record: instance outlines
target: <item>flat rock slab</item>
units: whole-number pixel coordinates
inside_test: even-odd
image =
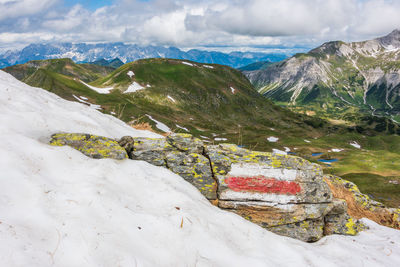
[[[310,180],[308,170],[302,170],[278,168],[274,168],[268,164],[248,163],[235,163],[231,165],[231,170],[225,175],[216,175],[219,184],[218,191],[219,199],[223,200],[244,201],[259,201],[270,202],[279,204],[300,203],[327,203],[332,201],[332,194],[327,184],[323,181],[321,177],[315,177]]]

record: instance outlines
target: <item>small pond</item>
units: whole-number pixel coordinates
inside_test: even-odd
[[[316,153],[312,153],[312,156],[317,157],[315,156],[319,156],[323,154],[322,152],[318,152]]]
[[[339,160],[335,158],[332,159],[317,159],[317,161],[324,163],[329,163],[336,162]]]

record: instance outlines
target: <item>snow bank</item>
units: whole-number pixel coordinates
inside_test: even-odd
[[[356,141],[352,141],[351,143],[350,141],[350,145],[356,148],[361,149],[361,145],[359,145]]]
[[[189,66],[196,66],[194,64],[187,62],[184,61],[181,63]]]
[[[277,149],[272,149],[272,152],[277,154],[286,155],[288,154],[286,153],[288,152]]]
[[[66,101],[46,91],[25,85],[4,72],[0,71],[0,195],[0,266],[215,266],[400,266],[400,231],[380,226],[370,221],[364,221],[372,228],[355,237],[341,236],[329,236],[314,244],[310,244],[273,234],[232,213],[215,208],[191,185],[165,168],[156,167],[141,161],[117,161],[108,159],[98,160],[92,159],[69,147],[54,147],[47,145],[48,136],[56,131],[85,132],[116,138],[126,135],[156,137],[153,133],[135,130],[113,117],[99,112],[79,103]]]
[[[127,75],[131,78],[135,75],[133,71],[131,71],[131,70],[127,72]]]
[[[85,100],[89,100],[85,97],[78,97],[74,95],[72,95],[75,99],[82,103],[89,105],[89,107],[94,108],[92,109],[100,110],[102,109],[100,105],[92,104],[89,102]]]
[[[266,139],[270,142],[276,142],[280,139],[279,138],[272,136],[270,137],[269,137]]]
[[[171,130],[168,126],[161,122],[156,120],[151,116],[147,114],[146,115],[147,117],[156,123],[156,127],[162,131],[167,132],[171,132]]]
[[[171,101],[175,103],[176,101],[174,98],[168,95],[167,94],[167,98],[171,100]]]
[[[105,88],[100,88],[92,86],[82,81],[79,81],[83,84],[89,88],[101,94],[109,94],[111,90],[115,89],[113,87]]]
[[[139,90],[145,89],[146,88],[142,86],[136,82],[133,82],[128,88],[128,89],[123,92],[126,93],[133,93]]]

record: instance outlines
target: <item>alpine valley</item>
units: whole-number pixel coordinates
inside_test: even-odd
[[[263,69],[245,71],[246,75],[259,92],[280,105],[288,106],[292,110],[319,117],[331,119],[336,123],[343,123],[347,124],[362,123],[371,125],[380,120],[376,116],[389,118],[396,122],[400,120],[400,30],[395,30],[386,36],[367,41],[348,43],[340,41],[329,42],[304,54],[297,54],[290,58],[267,66]]]
[[[339,175],[357,183],[360,189],[390,206],[397,207],[400,203],[399,186],[388,181],[400,182],[400,137],[391,133],[400,131],[400,126],[388,120],[371,125],[355,126],[336,125],[317,117],[296,113],[275,104],[258,93],[246,77],[239,71],[230,67],[216,64],[204,64],[185,60],[156,58],[139,60],[119,66],[116,70],[104,61],[99,64],[78,64],[70,59],[56,59],[32,61],[2,69],[18,79],[32,86],[43,88],[65,99],[81,103],[104,113],[117,117],[137,129],[144,129],[167,135],[171,132],[191,134],[209,144],[232,143],[255,150],[294,154],[323,165],[326,173]]]

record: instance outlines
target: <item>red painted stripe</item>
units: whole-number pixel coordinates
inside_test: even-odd
[[[274,178],[268,178],[264,176],[257,176],[255,177],[229,177],[225,178],[225,182],[230,189],[237,192],[243,191],[250,192],[270,193],[279,194],[286,194],[295,195],[302,190],[298,183],[290,181],[284,181],[278,180]]]

